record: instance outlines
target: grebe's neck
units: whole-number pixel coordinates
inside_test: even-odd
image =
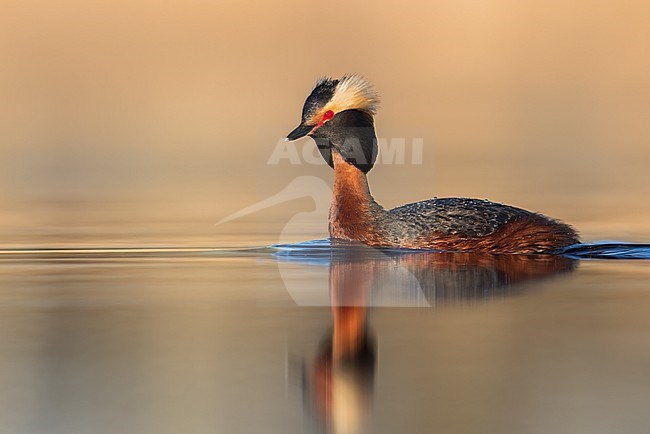
[[[347,198],[354,198],[357,203],[368,203],[373,201],[369,188],[366,175],[360,170],[353,165],[345,161],[339,152],[332,150],[332,156],[335,176],[334,183],[334,192],[333,203],[342,201],[347,202]]]
[[[372,240],[376,235],[377,229],[374,217],[376,213],[384,211],[374,200],[370,193],[366,174],[353,165],[345,161],[343,157],[334,149],[332,155],[335,176],[334,189],[330,210],[330,235],[335,238],[364,242]]]

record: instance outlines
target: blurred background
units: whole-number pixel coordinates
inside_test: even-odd
[[[650,56],[650,3],[641,1],[421,1],[398,7],[394,2],[204,1],[8,1],[0,6],[0,230],[3,246],[135,245],[211,245],[271,243],[292,211],[314,207],[306,198],[215,228],[214,222],[277,191],[300,174],[316,175],[331,183],[330,168],[320,165],[265,164],[277,143],[298,123],[301,105],[319,76],[361,73],[374,82],[383,97],[376,123],[380,137],[423,137],[423,164],[381,165],[371,172],[370,180],[376,200],[388,207],[436,196],[483,197],[543,212],[576,225],[586,240],[650,241]],[[327,227],[323,220],[317,230],[304,232],[303,238],[325,236]],[[314,146],[309,139],[297,146]]]

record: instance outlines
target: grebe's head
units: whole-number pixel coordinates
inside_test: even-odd
[[[366,173],[373,167],[377,153],[377,148],[373,117],[378,108],[379,98],[371,83],[360,75],[346,75],[339,79],[325,78],[320,79],[304,104],[300,125],[287,135],[287,140],[294,140],[308,135],[315,140],[323,158],[333,167],[332,150],[339,152],[344,159]]]

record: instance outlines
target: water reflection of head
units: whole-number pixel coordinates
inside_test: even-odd
[[[376,343],[372,332],[366,327],[355,342],[354,351],[335,357],[333,349],[334,345],[331,331],[321,342],[315,359],[309,367],[305,367],[303,382],[303,386],[306,408],[312,419],[322,429],[329,432],[342,433],[348,432],[353,433],[360,432],[367,420],[371,409],[376,367]]]

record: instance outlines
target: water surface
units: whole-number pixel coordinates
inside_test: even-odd
[[[0,385],[3,391],[0,418],[3,432],[96,433],[133,432],[150,433],[427,432],[648,432],[650,425],[646,402],[650,392],[650,263],[642,260],[579,260],[565,256],[517,256],[381,251],[358,247],[331,248],[319,241],[313,244],[239,249],[198,248],[8,249],[0,253]]]

